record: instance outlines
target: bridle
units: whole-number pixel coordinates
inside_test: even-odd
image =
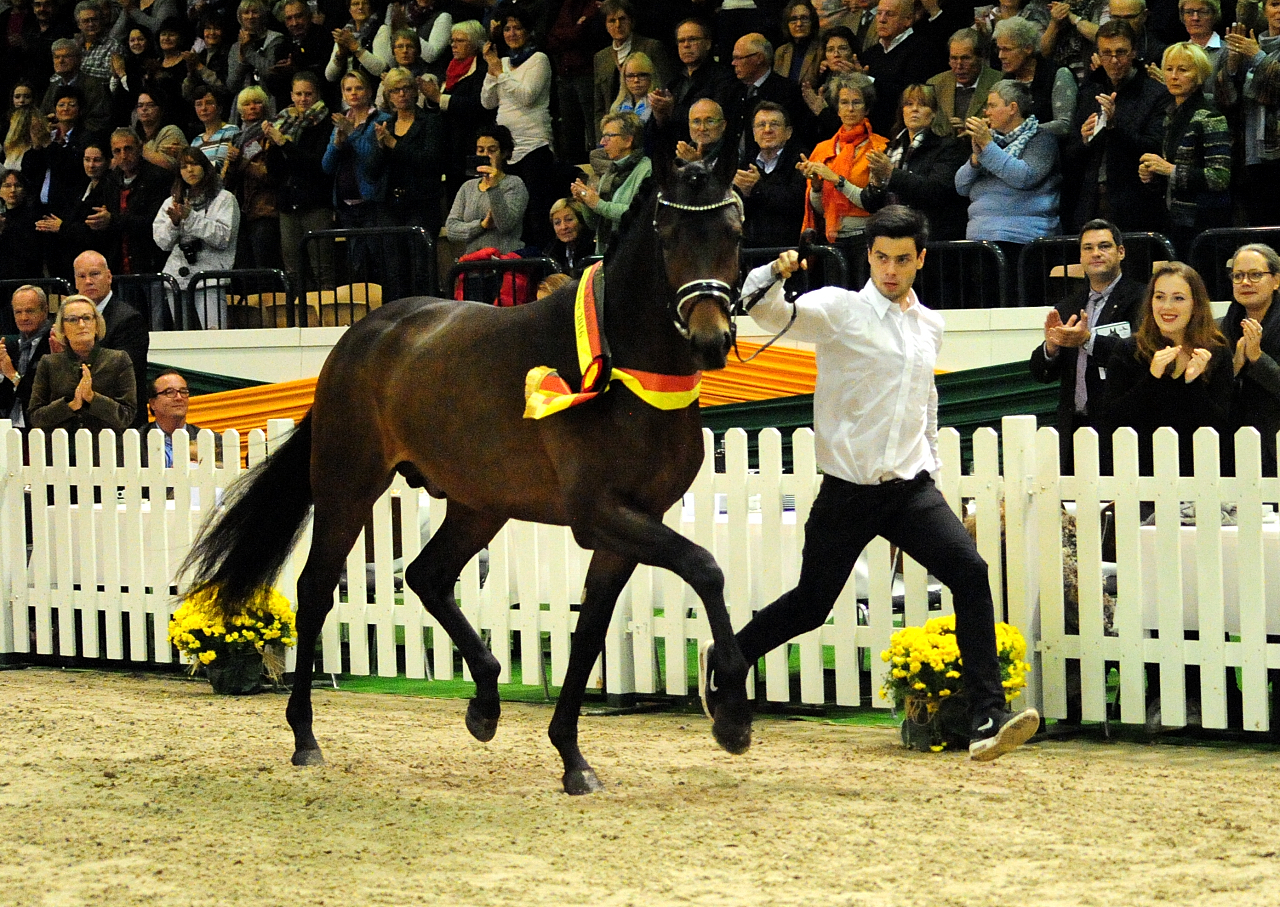
[[[692,303],[690,310],[696,306],[698,297],[708,297],[715,300],[729,320],[731,336],[736,334],[736,326],[732,317],[737,297],[737,288],[717,278],[701,278],[687,282],[679,287],[670,308],[670,315],[673,325],[682,338],[688,340],[691,335],[688,319],[684,312],[685,304]],[[730,193],[717,202],[703,205],[694,205],[675,202],[664,198],[660,190],[657,196],[653,225],[660,252],[662,251],[662,239],[657,223],[657,212],[663,207],[685,212],[707,212],[730,206],[736,206],[741,216],[744,212],[743,202],[736,194]]]

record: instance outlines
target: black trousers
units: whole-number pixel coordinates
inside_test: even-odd
[[[913,479],[877,485],[859,485],[825,475],[807,521],[799,584],[757,614],[736,636],[749,666],[769,651],[825,623],[862,550],[875,536],[882,536],[921,564],[953,592],[957,641],[961,652],[963,678],[974,715],[1005,706],[995,642],[993,601],[985,563],[974,543],[926,472]]]

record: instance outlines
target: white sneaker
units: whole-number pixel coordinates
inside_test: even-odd
[[[1039,730],[1040,716],[1036,709],[1030,708],[1015,714],[996,712],[989,713],[985,723],[974,728],[974,738],[969,747],[970,758],[975,761],[991,761],[1013,750],[1031,738]]]

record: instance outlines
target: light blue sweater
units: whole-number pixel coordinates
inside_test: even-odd
[[[955,175],[956,192],[970,199],[966,239],[1026,243],[1040,237],[1060,233],[1059,202],[1061,177],[1058,162],[1058,139],[1041,129],[1029,142],[1020,158],[1014,158],[992,140],[980,153],[978,167],[968,159]]]

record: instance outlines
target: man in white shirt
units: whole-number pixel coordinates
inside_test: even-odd
[[[971,705],[971,759],[986,762],[1012,750],[1031,737],[1040,725],[1036,709],[1006,713],[995,639],[992,598],[986,565],[970,536],[934,484],[930,474],[938,469],[935,366],[943,332],[942,318],[919,303],[911,285],[924,260],[927,227],[921,214],[903,206],[887,206],[867,220],[866,230],[871,281],[859,292],[827,286],[797,298],[791,337],[816,343],[819,366],[814,401],[817,462],[825,475],[806,524],[799,585],[762,610],[736,636],[748,666],[767,652],[824,623],[862,550],[877,535],[887,538],[952,590],[956,617],[956,634],[963,662],[963,680]],[[767,284],[770,288],[750,313],[766,329],[781,330],[794,316],[782,293],[782,282],[800,268],[798,254],[790,250],[748,275],[742,294],[745,299]],[[713,646],[704,644],[699,657],[699,691],[709,715],[718,707]]]

